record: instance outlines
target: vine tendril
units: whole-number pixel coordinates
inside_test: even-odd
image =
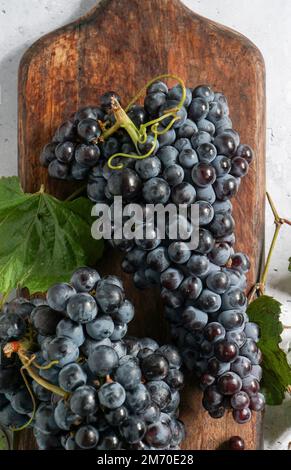
[[[104,132],[101,138],[105,139],[120,127],[125,128],[129,134],[135,146],[138,154],[139,152],[138,144],[145,144],[148,136],[147,131],[149,127],[154,137],[153,145],[149,152],[143,155],[136,155],[121,153],[117,153],[111,156],[108,161],[108,167],[113,170],[119,170],[123,168],[124,164],[114,165],[112,164],[113,160],[119,157],[140,160],[147,158],[153,154],[157,141],[159,135],[163,135],[170,130],[175,122],[181,118],[176,114],[181,110],[186,98],[186,89],[183,80],[178,76],[170,74],[164,74],[153,78],[139,91],[124,110],[115,101],[113,111],[116,118],[116,124]],[[126,114],[129,110],[147,90],[152,84],[163,79],[174,79],[180,84],[182,91],[182,96],[180,102],[174,107],[170,109],[163,115],[142,125],[138,129]],[[159,124],[168,118],[172,118],[170,122],[165,129],[158,130]]]

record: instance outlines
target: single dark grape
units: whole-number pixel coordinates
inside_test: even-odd
[[[227,372],[219,377],[218,382],[218,388],[220,392],[224,395],[233,395],[237,393],[241,390],[242,386],[242,381],[240,377],[236,374],[232,372]]]
[[[228,340],[223,340],[218,342],[217,342],[215,346],[215,354],[217,358],[223,362],[230,362],[234,361],[237,357],[239,352],[239,348],[238,347],[235,343],[227,341]]]
[[[245,450],[245,443],[243,439],[239,436],[234,436],[230,438],[228,444],[229,450],[236,451],[241,451]]]
[[[216,179],[216,175],[214,167],[207,163],[202,162],[195,165],[194,166],[192,172],[192,179],[194,183],[195,184],[200,187],[205,187],[209,185],[209,184],[213,184]]]

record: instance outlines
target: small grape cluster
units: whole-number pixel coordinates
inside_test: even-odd
[[[102,123],[108,120],[112,122],[112,117],[107,115],[107,111],[110,110],[112,97],[120,102],[120,97],[113,92],[108,92],[102,96],[100,106],[82,108],[70,118],[59,126],[51,142],[46,145],[43,149],[40,156],[40,161],[41,165],[48,168],[48,172],[51,177],[66,180],[83,180],[87,178],[91,168],[95,166],[100,158],[101,154],[106,156],[108,143],[103,144],[99,141],[102,131]]]
[[[36,298],[29,301],[18,299],[6,304],[0,322],[1,355],[0,376],[0,423],[6,427],[21,428],[31,421],[35,438],[39,449],[99,449],[103,450],[126,449],[178,449],[184,437],[184,426],[178,418],[180,395],[184,379],[180,369],[182,361],[176,348],[169,345],[160,346],[152,339],[126,336],[127,324],[134,318],[134,306],[126,297],[121,279],[115,276],[100,277],[96,270],[89,268],[80,268],[73,275],[70,283],[56,284],[48,290],[46,299]],[[24,383],[20,373],[21,366],[26,378]]]
[[[251,147],[240,142],[239,134],[233,129],[226,97],[221,93],[213,91],[209,86],[202,85],[192,89],[187,88],[184,103],[177,115],[178,119],[169,130],[170,116],[159,123],[160,134],[157,141],[150,132],[145,143],[138,146],[142,155],[152,151],[148,158],[135,160],[136,151],[128,135],[123,130],[111,136],[106,143],[106,150],[99,162],[89,173],[87,192],[90,201],[111,204],[115,196],[122,196],[124,203],[138,202],[147,214],[146,204],[166,204],[170,202],[176,205],[197,206],[199,213],[199,245],[192,251],[184,240],[170,240],[170,223],[166,228],[166,239],[160,237],[156,221],[147,224],[148,239],[112,239],[111,244],[125,253],[122,265],[125,272],[132,274],[136,286],[143,289],[155,285],[160,286],[162,298],[166,306],[166,316],[171,325],[172,335],[178,346],[187,368],[197,374],[204,392],[203,404],[213,418],[220,418],[230,406],[236,421],[243,424],[251,419],[252,410],[259,411],[264,408],[264,397],[260,392],[261,366],[261,353],[257,346],[259,334],[257,326],[249,321],[246,311],[247,301],[244,291],[246,287],[246,274],[249,269],[249,260],[245,254],[235,252],[235,222],[233,218],[231,198],[237,194],[241,180],[247,173],[254,156]],[[165,115],[170,110],[177,106],[183,95],[181,84],[169,89],[163,81],[157,81],[148,87],[143,106],[135,105],[129,109],[128,115],[137,126]],[[108,158],[119,152],[131,154],[134,158],[123,160],[124,168],[120,171],[108,168]],[[184,232],[193,230],[189,214],[187,218],[180,215],[170,222]],[[116,231],[113,223],[112,234]]]

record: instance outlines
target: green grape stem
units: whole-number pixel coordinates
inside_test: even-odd
[[[17,354],[22,364],[22,370],[25,370],[33,380],[35,380],[39,385],[55,394],[60,396],[64,398],[68,398],[69,394],[59,387],[52,384],[47,381],[41,377],[39,375],[35,369],[34,364],[35,356],[33,355],[29,358],[27,355],[27,345],[25,341],[16,341],[7,343],[3,349],[4,353],[9,358],[13,353]],[[55,361],[49,365],[51,366],[57,362]]]
[[[119,157],[135,159],[142,159],[147,158],[153,153],[156,146],[158,135],[161,135],[168,131],[180,117],[176,114],[181,110],[186,98],[186,89],[183,80],[176,76],[171,74],[163,74],[152,79],[141,89],[124,110],[119,103],[117,99],[113,97],[111,101],[111,108],[115,118],[115,123],[111,128],[106,129],[105,125],[99,141],[103,141],[107,139],[121,128],[125,129],[129,135],[136,149],[137,155],[119,153],[112,155],[108,161],[108,167],[114,170],[119,170],[123,168],[123,163],[115,166],[111,163],[115,158]],[[139,129],[138,129],[128,115],[127,113],[131,107],[135,104],[140,97],[148,88],[152,84],[161,79],[174,79],[181,85],[182,95],[180,102],[174,107],[167,110],[165,114],[153,120],[141,125]],[[145,155],[141,155],[139,149],[139,144],[144,144],[147,139],[147,130],[149,127],[154,137],[154,141],[151,149]],[[172,118],[166,129],[159,131],[157,126],[167,118]]]
[[[258,282],[254,285],[249,294],[249,303],[253,300],[256,294],[259,295],[263,295],[265,292],[266,284],[271,262],[272,256],[276,246],[281,227],[285,224],[291,226],[291,220],[280,217],[272,199],[268,191],[266,194],[268,202],[272,211],[274,218],[275,229],[266,260],[263,271]]]

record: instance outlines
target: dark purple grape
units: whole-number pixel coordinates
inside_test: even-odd
[[[98,123],[95,119],[87,118],[79,122],[77,127],[78,135],[87,142],[90,142],[96,139],[101,135],[101,131],[100,127]]]
[[[233,410],[233,417],[235,421],[239,424],[244,424],[250,421],[252,416],[251,410],[249,408],[245,408],[241,410]]]
[[[180,390],[183,388],[184,384],[184,376],[182,372],[180,370],[176,369],[170,369],[165,379],[166,383],[170,386],[171,389],[176,390]]]
[[[180,285],[184,277],[182,273],[177,269],[172,268],[168,268],[162,273],[160,278],[161,284],[164,288],[171,290],[173,290],[177,289]]]
[[[256,378],[251,375],[250,375],[243,378],[242,383],[242,390],[243,390],[250,396],[256,395],[259,392],[260,388],[259,382],[258,382]]]
[[[250,268],[250,261],[247,255],[243,253],[236,253],[231,257],[232,263],[232,268],[237,269],[244,273],[248,272]]]
[[[237,393],[241,390],[242,386],[242,381],[240,377],[236,374],[232,372],[227,372],[219,377],[218,382],[218,388],[220,392],[224,395],[233,395]]]
[[[206,325],[208,320],[208,316],[205,312],[193,307],[194,306],[188,306],[182,311],[181,318],[186,329],[193,332],[197,331],[201,331],[205,326]]]
[[[188,117],[194,121],[197,121],[206,117],[209,111],[209,107],[208,102],[204,99],[200,97],[195,97],[191,103],[188,112]]]
[[[199,226],[204,226],[209,224],[213,218],[214,216],[214,211],[213,206],[209,203],[205,201],[199,201],[194,204],[199,207]]]
[[[211,135],[207,132],[199,130],[198,131],[198,132],[193,135],[191,139],[191,143],[193,148],[196,149],[201,145],[205,143],[210,143],[212,139]]]
[[[265,398],[263,394],[261,393],[257,393],[256,395],[252,395],[250,398],[250,409],[257,412],[264,410],[265,406]]]
[[[217,149],[219,154],[222,154],[230,157],[234,155],[236,151],[237,147],[234,137],[227,132],[224,132],[220,134],[214,139],[214,145],[215,145]]]
[[[166,146],[165,146],[159,150],[157,155],[158,157],[161,161],[164,167],[166,168],[177,163],[178,154],[179,154],[178,150],[175,147],[168,145]]]
[[[211,231],[215,238],[221,238],[226,236],[232,234],[235,228],[235,224],[234,220],[230,214],[228,213],[218,213],[216,214],[215,214],[213,219],[209,226],[209,230]]]
[[[170,265],[170,261],[167,253],[167,249],[164,247],[159,247],[151,251],[147,256],[147,263],[149,267],[158,272],[162,272],[166,270]]]
[[[166,412],[166,407],[170,405],[172,396],[172,393],[170,387],[164,381],[158,380],[152,380],[147,383],[146,387],[150,395],[152,402],[154,402],[161,410],[165,410]],[[176,396],[179,397],[179,395]]]
[[[92,107],[85,107],[80,109],[75,113],[74,120],[78,122],[84,119],[90,118],[92,119],[96,119],[97,117],[96,113]],[[101,115],[103,114],[101,110],[98,110],[102,113]],[[100,119],[99,115],[98,118]]]
[[[234,331],[228,331],[226,335],[226,337],[227,341],[228,341],[236,343],[239,348],[241,348],[245,343],[247,339],[246,335],[244,331],[236,330],[232,330]]]
[[[189,148],[185,148],[180,152],[179,157],[179,162],[183,168],[191,169],[194,165],[198,163],[198,157],[196,151],[192,149],[190,141],[189,142]]]
[[[213,408],[209,410],[209,414],[211,418],[216,419],[220,419],[224,416],[226,411],[226,407],[222,404],[222,405]]]
[[[239,348],[238,347],[235,343],[227,341],[228,340],[222,340],[224,341],[217,342],[215,346],[215,354],[217,358],[223,362],[233,362],[237,357],[239,352]]]
[[[217,151],[214,145],[210,143],[204,143],[197,148],[197,153],[199,157],[200,162],[209,163],[210,163],[215,159],[217,155]]]
[[[125,441],[129,443],[136,443],[142,440],[144,436],[146,431],[146,427],[145,423],[142,419],[133,416],[128,418],[124,421],[122,423],[120,427],[120,432]]]
[[[75,126],[73,122],[69,120],[61,124],[57,130],[52,141],[61,143],[62,142],[74,140],[75,134]]]
[[[189,259],[191,255],[191,251],[186,243],[181,241],[177,241],[172,243],[171,243],[168,248],[168,255],[171,261],[178,264],[182,264],[186,263]]]
[[[220,323],[216,322],[211,322],[205,327],[204,332],[203,332],[206,339],[210,342],[215,343],[224,339],[225,337],[225,329]]]
[[[221,103],[213,101],[209,103],[209,112],[206,118],[215,124],[224,116],[224,109]]]
[[[163,173],[163,177],[167,182],[170,186],[175,186],[183,182],[184,176],[184,171],[183,169],[180,165],[174,164],[172,166],[166,167]]]
[[[55,150],[55,154],[58,161],[62,163],[69,163],[73,160],[75,152],[75,144],[71,142],[67,141],[66,142],[58,144]]]
[[[139,193],[141,189],[141,181],[137,173],[133,170],[129,168],[124,168],[126,169],[113,171],[111,175],[108,180],[108,189],[110,193],[114,196],[121,196],[127,200],[131,200],[135,198]]]
[[[244,158],[249,164],[253,161],[254,155],[252,148],[249,146],[244,144],[240,144],[242,145],[239,145],[236,151],[235,155]]]
[[[152,116],[159,113],[161,106],[165,104],[167,98],[164,92],[155,92],[147,94],[147,95],[144,102],[145,109],[150,116]]]
[[[231,166],[231,159],[223,155],[218,155],[211,163],[212,165],[215,169],[217,177],[221,177],[228,174],[230,172]]]
[[[209,270],[209,262],[208,258],[204,255],[200,254],[196,254],[192,255],[187,263],[187,267],[189,274],[199,276],[206,275]]]
[[[215,242],[213,237],[210,231],[205,229],[200,229],[199,232],[199,243],[197,248],[196,249],[197,252],[201,254],[208,254],[213,248]]]
[[[169,364],[167,360],[162,354],[155,353],[146,357],[142,362],[141,366],[144,377],[148,380],[159,380],[163,379],[167,376],[169,369]]]
[[[245,408],[249,407],[250,403],[250,399],[248,395],[248,394],[243,391],[240,391],[231,396],[231,405],[233,409],[237,410],[241,410]]]
[[[200,132],[201,131],[206,132],[212,137],[214,136],[215,132],[215,126],[212,122],[207,119],[202,119],[197,122],[197,126]]]
[[[53,142],[48,144],[43,148],[43,149],[40,156],[40,162],[42,166],[47,167],[48,167],[51,162],[56,158],[55,151],[57,144],[58,143]]]
[[[194,183],[195,184],[200,187],[205,187],[209,185],[214,183],[216,179],[216,173],[214,167],[207,163],[202,162],[195,165],[194,166],[192,172],[192,179]]]
[[[75,435],[75,439],[76,443],[81,449],[85,449],[86,450],[95,448],[97,446],[99,439],[99,434],[98,430],[94,427],[90,425],[85,425],[80,427],[77,431]]]
[[[202,310],[208,313],[212,313],[217,311],[220,309],[221,303],[221,298],[219,294],[217,294],[210,290],[206,289],[204,289],[201,294],[198,300],[198,305],[201,309]]]
[[[141,125],[145,123],[147,118],[147,114],[143,106],[137,105],[133,105],[129,110],[127,113],[128,115],[135,125],[135,126],[139,128]]]
[[[83,145],[79,145],[76,149],[75,157],[77,162],[81,165],[85,166],[86,167],[93,167],[97,163],[100,156],[100,151],[98,146],[96,145],[91,145],[81,144]]]
[[[162,449],[167,448],[171,442],[172,434],[170,427],[165,424],[158,421],[158,422],[151,424],[148,428],[145,437],[146,442],[151,446],[157,449],[161,448]]]
[[[243,177],[247,174],[249,169],[249,165],[247,161],[244,158],[240,157],[236,157],[232,159],[231,166],[230,174],[236,177]]]
[[[147,203],[156,204],[160,203],[164,204],[168,201],[171,192],[170,187],[166,181],[160,178],[152,178],[145,182],[142,190],[144,199]]]
[[[181,138],[186,138],[190,139],[192,138],[194,134],[198,133],[198,129],[196,124],[190,119],[187,119],[183,125],[178,129],[178,137]]]
[[[217,385],[212,385],[205,389],[203,396],[203,403],[206,409],[208,410],[214,407],[221,405],[224,399],[222,392],[221,394],[220,392],[216,386]]]
[[[213,272],[209,274],[209,275],[206,279],[206,284],[209,289],[216,293],[221,295],[222,294],[230,287],[230,279],[226,272],[220,271],[216,271],[218,272]]]
[[[218,317],[218,321],[222,324],[227,331],[237,329],[243,326],[245,320],[242,312],[235,310],[227,310],[222,312],[221,312]]]
[[[176,185],[172,188],[171,197],[174,203],[178,205],[181,204],[185,204],[189,207],[195,200],[196,196],[196,192],[194,187],[190,184],[186,182],[182,182],[182,183]]]
[[[236,373],[242,378],[246,377],[247,376],[251,373],[252,369],[252,365],[250,360],[246,357],[242,356],[238,356],[236,360],[231,364],[231,370]]]
[[[208,371],[212,376],[216,377],[220,376],[225,373],[230,371],[230,363],[227,363],[219,361],[216,357],[213,357],[209,359],[208,364]]]
[[[181,284],[179,288],[180,291],[185,299],[190,299],[194,300],[198,298],[202,290],[202,284],[201,280],[197,277],[187,277]]]
[[[48,305],[40,305],[33,310],[31,314],[30,319],[34,329],[40,334],[43,336],[51,336],[56,334],[56,328],[58,324],[64,317],[61,313],[51,309]],[[1,331],[1,326],[0,329]]]
[[[229,450],[236,451],[241,451],[245,450],[245,443],[243,439],[239,436],[234,436],[229,439],[228,444]]]
[[[205,373],[200,377],[199,381],[201,388],[204,390],[208,387],[212,385],[215,381],[215,377],[213,376],[209,373]]]
[[[50,177],[60,179],[66,180],[68,178],[69,172],[69,168],[66,164],[62,163],[61,163],[56,159],[52,161],[51,162],[48,167],[48,172]]]
[[[244,292],[239,288],[232,288],[228,290],[222,295],[222,308],[225,310],[239,309],[243,309],[246,305],[246,297]]]
[[[8,314],[1,314],[0,319],[0,340],[7,342],[13,340],[19,340],[25,335],[26,331],[26,327],[25,320],[21,316],[14,313],[10,313]]]
[[[224,201],[233,197],[237,194],[238,190],[238,184],[237,180],[234,176],[230,175],[226,174],[228,175],[218,177],[215,182],[214,184],[214,188],[216,195],[217,199]]]
[[[207,85],[198,85],[193,91],[193,97],[198,97],[202,98],[209,103],[213,101],[215,97],[215,95],[211,88]]]

